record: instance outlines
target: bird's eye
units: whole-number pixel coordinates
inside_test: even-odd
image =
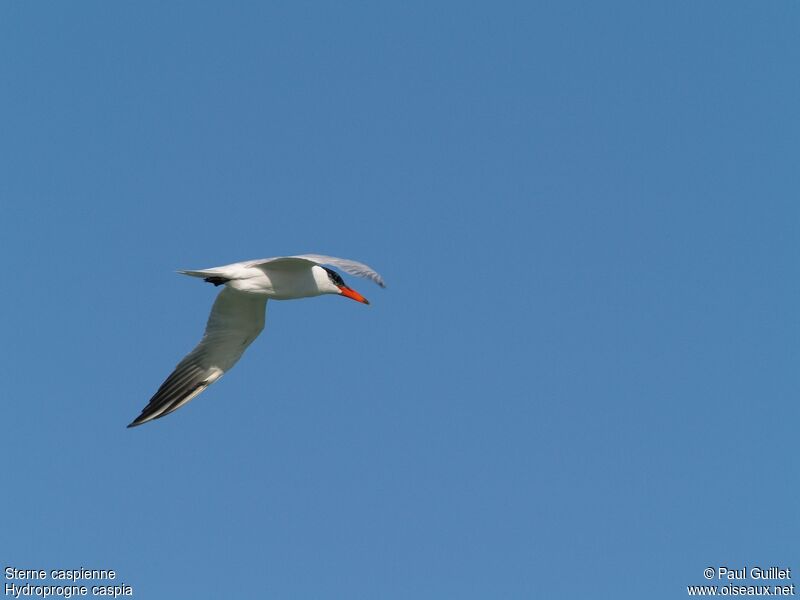
[[[326,268],[328,274],[331,281],[338,286],[345,286],[344,282],[340,275],[334,271]]]

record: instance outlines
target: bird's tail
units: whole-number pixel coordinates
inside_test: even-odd
[[[213,283],[216,287],[230,281],[230,278],[222,275],[218,269],[207,269],[205,270],[177,270],[178,273],[194,277],[203,278],[205,282]]]
[[[194,277],[205,278],[210,276],[219,275],[220,273],[214,269],[208,269],[206,270],[177,270],[178,273]]]

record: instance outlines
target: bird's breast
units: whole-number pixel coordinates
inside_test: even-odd
[[[271,270],[267,272],[260,269],[254,268],[249,270],[247,276],[231,280],[227,285],[238,291],[263,295],[271,299],[280,300],[294,299],[321,295],[320,291],[316,281],[310,271],[291,271]]]

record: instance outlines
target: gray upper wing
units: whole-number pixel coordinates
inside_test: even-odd
[[[330,265],[336,267],[349,274],[370,279],[381,287],[385,287],[385,283],[383,279],[374,269],[363,263],[352,260],[317,254],[306,254],[294,256],[262,259],[247,262],[245,266],[258,266],[270,263],[291,262],[291,261],[302,260],[323,265]]]

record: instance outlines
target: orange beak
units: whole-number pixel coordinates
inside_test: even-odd
[[[369,301],[360,294],[354,290],[345,286],[339,286],[342,295],[357,301],[368,305]]]

